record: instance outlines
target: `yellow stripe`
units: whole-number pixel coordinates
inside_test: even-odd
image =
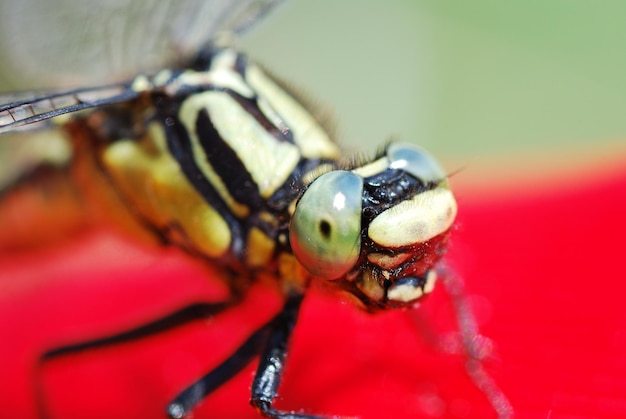
[[[312,115],[298,102],[262,72],[258,66],[251,64],[247,66],[246,79],[259,95],[269,102],[271,106],[284,120],[287,126],[291,128],[295,141],[303,156],[307,158],[325,158],[336,159],[340,157],[340,151]]]
[[[211,101],[211,96],[216,93],[224,95],[220,92],[206,92],[193,95],[184,101],[180,108],[178,116],[181,122],[185,127],[190,139],[194,160],[203,174],[212,185],[225,202],[233,214],[239,218],[244,218],[248,216],[250,211],[247,206],[236,201],[229,192],[221,177],[209,163],[196,132],[195,124],[199,111],[207,108],[207,103]],[[237,121],[229,121],[233,124]],[[211,112],[208,108],[207,111]]]
[[[297,166],[300,156],[298,148],[292,144],[278,141],[227,93],[214,91],[194,95],[187,99],[181,107],[179,117],[189,132],[196,162],[237,216],[242,217],[240,208],[241,204],[236,203],[218,175],[209,164],[195,131],[195,121],[200,110],[206,109],[215,128],[223,139],[237,155],[259,188],[259,194],[264,198],[269,198],[284,182]]]
[[[166,147],[164,134],[160,125],[154,123],[149,126],[149,135],[140,141],[119,141],[111,145],[103,154],[103,163],[121,192],[139,214],[167,233],[168,226],[177,225],[185,238],[171,237],[177,242],[191,247],[209,257],[216,258],[223,256],[229,249],[232,234],[227,223],[216,210],[207,204],[203,198],[188,181],[177,162],[170,154]]]

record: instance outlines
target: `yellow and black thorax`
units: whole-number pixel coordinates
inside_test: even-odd
[[[180,244],[206,257],[242,264],[251,269],[266,267],[278,252],[286,248],[291,205],[298,197],[313,172],[318,171],[321,165],[334,165],[340,151],[312,115],[254,64],[248,63],[244,56],[229,50],[222,50],[212,56],[205,69],[174,73],[166,71],[154,77],[150,91],[151,106],[145,132],[137,139],[116,139],[101,150],[101,161],[116,187],[138,215]]]

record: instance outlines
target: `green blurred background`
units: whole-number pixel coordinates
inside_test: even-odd
[[[557,169],[573,170],[588,163],[592,166],[626,163],[626,1],[554,0],[507,1],[503,0],[396,0],[383,2],[374,0],[295,0],[282,5],[263,22],[243,36],[240,47],[282,78],[334,112],[340,141],[348,150],[371,151],[388,139],[418,142],[441,158],[450,171],[465,167],[461,176],[468,179],[482,172],[487,181]],[[25,80],[20,87],[28,87],[31,80]],[[16,87],[0,85],[4,91]]]
[[[467,165],[469,176],[495,160],[500,161],[499,170],[529,171],[549,169],[550,165],[584,165],[587,158],[596,164],[610,158],[613,163],[621,155],[626,162],[626,1],[553,0],[527,0],[523,1],[479,0],[470,1],[428,0],[363,1],[357,0],[327,1],[301,0],[286,4],[265,23],[244,37],[243,48],[282,76],[335,110],[339,124],[340,141],[352,149],[371,148],[389,138],[416,142],[423,145],[450,165]]]

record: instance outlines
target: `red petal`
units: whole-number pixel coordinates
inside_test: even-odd
[[[241,305],[210,319],[197,319],[143,338],[40,359],[50,349],[112,335],[160,318],[194,302],[215,302],[225,297],[225,289],[217,279],[220,273],[172,248],[151,254],[102,232],[94,232],[56,249],[0,257],[0,372],[0,410],[5,417],[36,418],[42,408],[49,417],[162,417],[167,402],[188,384],[222,361],[257,327],[277,312],[278,296],[262,285],[255,286]],[[626,417],[626,362],[626,321],[621,300],[624,293],[621,238],[626,236],[626,172],[618,176],[539,192],[526,191],[513,196],[472,199],[472,190],[459,190],[460,218],[448,259],[464,278],[482,333],[494,341],[494,357],[484,364],[516,408],[517,418]],[[303,409],[309,413],[377,418],[388,417],[434,417],[487,418],[496,416],[482,394],[464,372],[464,356],[444,353],[437,346],[440,335],[454,328],[449,299],[440,286],[418,311],[418,318],[401,311],[371,316],[314,288],[305,301],[292,346],[278,406],[285,409]],[[210,396],[194,413],[194,417],[251,418],[259,416],[247,403],[253,365]]]

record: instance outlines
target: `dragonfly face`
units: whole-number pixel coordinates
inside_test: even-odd
[[[448,187],[444,172],[433,158],[418,147],[404,144],[390,144],[382,156],[371,162],[350,171],[332,171],[317,178],[304,193],[293,216],[290,233],[292,248],[297,258],[312,274],[330,281],[359,298],[368,307],[390,308],[411,305],[423,295],[431,291],[435,280],[434,265],[445,252],[448,231],[456,216],[456,202]]]

